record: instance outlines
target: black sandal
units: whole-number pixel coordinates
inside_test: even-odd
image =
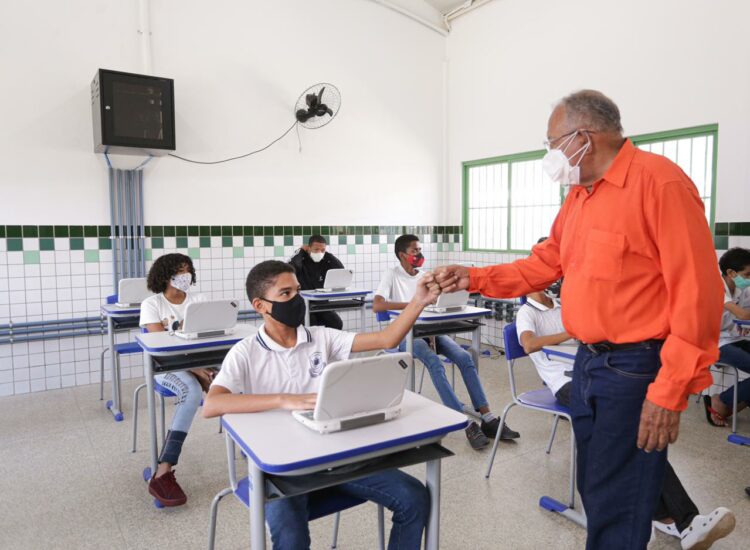
[[[712,408],[711,403],[711,397],[708,395],[704,395],[703,400],[706,417],[709,424],[715,427],[726,427],[727,418],[722,415]],[[713,420],[713,416],[715,416],[722,420],[726,424],[722,425],[718,424]]]

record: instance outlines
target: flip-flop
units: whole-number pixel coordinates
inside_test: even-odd
[[[707,420],[709,424],[715,427],[726,427],[726,424],[722,425],[718,424],[713,420],[713,416],[717,417],[717,418],[726,423],[727,418],[722,415],[715,410],[711,406],[711,398],[708,394],[703,396],[703,401]]]

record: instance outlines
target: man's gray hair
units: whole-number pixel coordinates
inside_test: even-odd
[[[558,105],[564,106],[567,119],[583,128],[601,132],[608,132],[622,134],[623,129],[621,125],[620,114],[618,107],[612,100],[599,91],[593,90],[579,90],[563,98]]]

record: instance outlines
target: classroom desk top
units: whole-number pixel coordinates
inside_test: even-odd
[[[119,306],[115,304],[103,304],[100,309],[102,314],[108,317],[127,317],[140,315],[140,305],[134,306]]]
[[[449,321],[465,319],[474,319],[482,317],[493,312],[492,310],[484,308],[480,308],[472,306],[466,306],[463,310],[447,312],[433,312],[424,310],[418,317],[416,322],[421,324],[432,323],[439,323]],[[388,310],[390,316],[397,316],[401,314],[403,310]]]
[[[556,359],[572,363],[575,359],[578,348],[576,345],[553,345],[551,346],[543,346],[542,351],[551,359]]]
[[[322,300],[357,297],[362,297],[372,292],[372,290],[356,289],[347,289],[339,291],[334,291],[326,292],[314,290],[302,290],[298,293],[304,298],[310,300]]]
[[[258,331],[255,326],[239,324],[234,327],[232,334],[214,337],[195,339],[185,339],[165,331],[161,332],[144,333],[136,335],[136,340],[146,352],[152,355],[169,355],[189,353],[192,351],[227,348],[232,346],[247,337],[255,335]]]
[[[284,410],[272,410],[261,413],[227,414],[222,417],[222,424],[230,435],[261,470],[267,473],[283,475],[295,475],[343,464],[392,453],[402,448],[414,447],[415,442],[421,441],[426,443],[439,440],[448,433],[466,428],[467,422],[465,415],[412,392],[405,391],[401,416],[391,421],[356,429],[327,434],[320,434],[308,428],[292,417],[292,412]]]

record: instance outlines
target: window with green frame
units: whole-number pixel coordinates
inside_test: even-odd
[[[541,159],[546,151],[541,150],[520,154],[463,162],[463,225],[465,250],[509,252],[528,252],[540,237],[548,233],[564,197],[563,189],[549,180],[543,171]],[[666,156],[679,165],[695,183],[705,206],[707,219],[713,227],[713,218],[716,170],[717,124],[631,137],[634,144],[640,148]]]

